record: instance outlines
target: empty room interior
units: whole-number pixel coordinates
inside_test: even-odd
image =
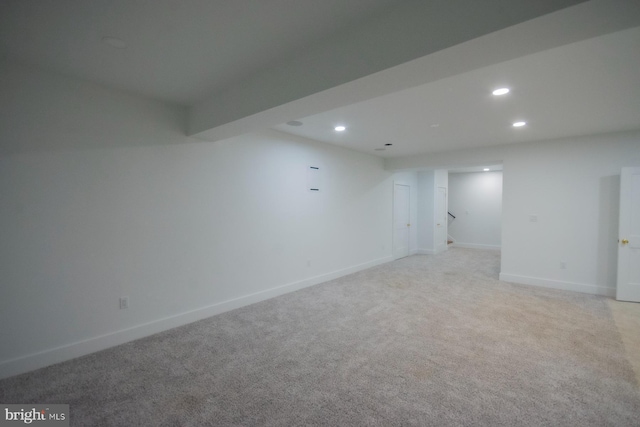
[[[640,2],[633,0],[404,0],[159,0],[155,1],[5,0],[0,5],[0,401],[0,422],[15,423],[57,404],[71,426],[325,425],[640,426]]]

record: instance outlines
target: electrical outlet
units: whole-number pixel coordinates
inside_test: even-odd
[[[311,265],[311,260],[307,260],[307,267],[310,267]]]
[[[560,264],[560,269],[565,269],[567,268],[567,264],[566,261],[561,261]]]
[[[532,222],[537,222],[538,220],[538,215],[536,214],[533,214],[529,215],[529,221]]]
[[[119,307],[121,310],[124,309],[128,309],[129,307],[129,298],[127,297],[121,297],[119,300]]]

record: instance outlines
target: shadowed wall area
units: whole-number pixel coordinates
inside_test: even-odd
[[[500,255],[499,251],[453,248],[441,254],[409,257],[84,357],[0,381],[0,401],[4,403],[69,403],[72,425],[130,426],[135,425],[184,426],[223,425],[455,425],[518,426],[539,425],[621,426],[640,424],[640,389],[625,344],[634,328],[618,328],[627,316],[636,316],[633,304],[620,311],[605,297],[498,282]]]

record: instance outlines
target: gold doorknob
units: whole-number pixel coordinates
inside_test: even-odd
[[[629,240],[627,239],[622,239],[621,242],[624,246],[625,245],[629,243]]]
[[[407,227],[410,227],[410,224],[407,224]]]

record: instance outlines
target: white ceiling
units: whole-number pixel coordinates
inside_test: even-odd
[[[170,102],[190,105],[231,84],[240,81],[281,61],[289,59],[324,38],[369,17],[398,0],[161,0],[145,1],[123,0],[1,0],[0,5],[0,57],[32,64],[65,74]],[[104,37],[117,37],[127,44],[127,49],[116,49],[101,42]]]
[[[296,120],[303,122],[303,126],[293,127],[283,124],[273,127],[280,131],[385,157],[402,157],[416,154],[610,132],[640,129],[640,26],[610,34],[566,45],[419,86]],[[502,97],[491,96],[491,90],[503,86],[511,87],[511,93]],[[527,121],[527,126],[515,129],[510,124],[520,120]],[[332,129],[340,123],[348,127],[347,131],[339,133]]]
[[[188,133],[212,141],[267,127],[385,157],[397,157],[432,152],[640,128],[640,4],[635,0],[474,0],[141,0],[0,0],[0,60],[20,62],[168,102],[188,106]],[[489,91],[504,84],[512,88],[512,93],[503,99],[493,99]],[[104,37],[117,37],[127,45],[120,50],[102,42]],[[528,127],[515,130],[509,125],[520,118],[529,122]],[[348,125],[347,133],[337,134],[331,129],[338,123]],[[296,128],[277,123],[297,119],[305,124]],[[383,151],[373,151],[387,143],[394,144]]]
[[[483,169],[489,169],[490,172],[501,171],[503,170],[503,164],[490,164],[484,165],[466,167],[462,167],[448,168],[448,173],[480,173],[489,172]]]

